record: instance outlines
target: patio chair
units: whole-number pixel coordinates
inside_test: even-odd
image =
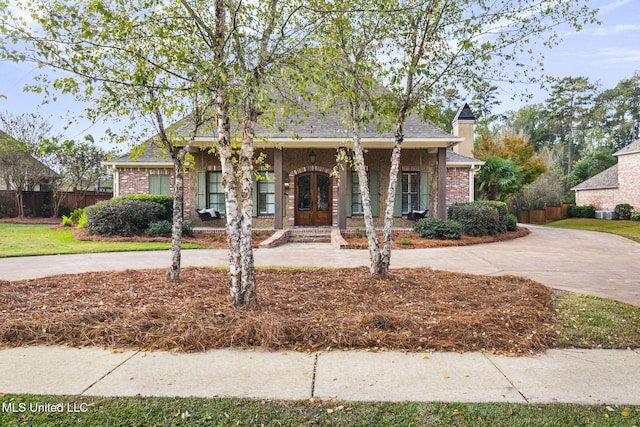
[[[213,209],[199,209],[201,210],[196,209],[196,212],[201,220],[204,221],[209,221],[222,218],[219,212]]]

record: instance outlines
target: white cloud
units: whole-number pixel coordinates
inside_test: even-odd
[[[607,14],[614,10],[627,4],[631,2],[631,0],[616,0],[599,8],[599,13],[602,14]]]
[[[618,24],[613,26],[601,27],[597,27],[586,29],[582,34],[601,36],[606,36],[628,32],[640,31],[640,24]]]

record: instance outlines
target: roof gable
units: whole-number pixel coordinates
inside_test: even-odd
[[[574,187],[570,189],[573,190],[603,189],[609,188],[618,188],[618,166],[617,164],[594,176]]]
[[[465,103],[458,111],[455,116],[453,120],[453,122],[457,121],[458,120],[475,120],[476,118],[473,113],[471,109],[467,103]]]
[[[629,154],[640,153],[640,139],[637,139],[631,143],[618,151],[613,155],[615,156],[625,155]]]

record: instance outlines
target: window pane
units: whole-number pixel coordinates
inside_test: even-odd
[[[222,183],[222,172],[208,172],[208,179],[207,183],[208,191],[208,208],[213,209],[223,214],[225,213],[225,202],[224,189]]]
[[[363,214],[363,206],[360,187],[359,182],[359,178],[358,173],[354,171],[352,174],[352,193],[351,197],[352,213],[356,215]]]
[[[258,195],[257,199],[258,201],[258,205],[257,209],[259,214],[264,215],[272,215],[275,211],[275,183],[272,176],[268,177],[266,173],[263,173],[257,187]]]
[[[416,210],[420,208],[419,197],[419,172],[402,172],[402,210],[403,214],[408,214],[412,210]]]

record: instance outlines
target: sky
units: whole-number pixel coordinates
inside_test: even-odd
[[[636,72],[640,72],[640,0],[587,0],[590,7],[599,9],[598,19],[602,24],[585,26],[581,32],[568,31],[562,34],[563,40],[559,46],[545,52],[544,69],[546,74],[556,77],[577,76],[586,76],[592,82],[599,82],[602,89],[613,88],[621,80],[632,76]],[[0,63],[0,96],[0,111],[6,111],[17,114],[34,112],[50,121],[54,126],[55,132],[62,134],[63,138],[79,140],[90,133],[98,141],[105,136],[105,131],[109,126],[104,122],[93,123],[82,119],[83,106],[69,96],[59,96],[56,102],[40,106],[44,96],[23,91],[23,87],[42,71],[32,64],[17,64],[5,61]],[[536,86],[525,87],[499,85],[500,95],[502,103],[495,113],[500,113],[510,110],[515,110],[525,105],[524,101],[512,98],[526,89],[534,97],[526,103],[543,102],[547,97],[547,93]],[[78,122],[67,126],[70,118],[78,118]]]

